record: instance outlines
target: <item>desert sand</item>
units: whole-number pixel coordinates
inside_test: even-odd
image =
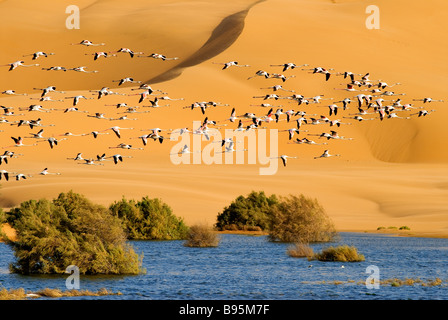
[[[2,0],[0,4],[0,24],[2,45],[0,65],[23,59],[26,64],[40,63],[34,67],[19,67],[11,71],[5,66],[0,67],[0,91],[11,90],[29,95],[0,95],[0,105],[14,108],[15,116],[4,116],[11,123],[0,123],[0,146],[21,155],[0,165],[0,169],[32,175],[25,180],[1,179],[0,205],[6,210],[28,199],[54,198],[61,192],[72,190],[106,206],[123,197],[137,199],[145,196],[161,198],[188,224],[215,223],[217,214],[239,195],[262,190],[271,195],[303,194],[320,200],[339,231],[373,231],[382,226],[409,226],[413,235],[448,236],[448,156],[446,122],[448,115],[446,83],[448,79],[448,40],[445,33],[448,23],[443,14],[448,8],[446,1],[438,0],[419,2],[378,0],[374,3],[380,10],[380,29],[366,29],[366,8],[372,2],[361,0],[311,0],[149,1],[137,0],[77,1],[80,11],[80,29],[67,29],[65,9],[72,1],[48,1]],[[227,129],[235,129],[238,124],[227,121],[233,107],[239,116],[249,111],[263,117],[270,108],[255,106],[262,103],[269,103],[280,108],[306,111],[307,117],[324,115],[348,123],[334,128],[326,124],[304,125],[291,141],[283,130],[295,127],[295,117],[288,123],[282,114],[281,121],[261,124],[268,130],[278,129],[278,153],[299,157],[289,160],[285,168],[278,159],[278,171],[271,175],[260,175],[261,163],[250,164],[246,158],[244,164],[174,164],[169,154],[179,151],[179,141],[169,141],[170,131],[162,131],[163,143],[149,139],[146,147],[138,137],[150,133],[150,128],[175,129],[187,127],[192,130],[194,121],[215,120],[227,126],[216,127],[222,134]],[[296,68],[284,71],[278,65],[289,62],[332,69],[336,72],[370,73],[372,82],[402,83],[387,90],[406,94],[384,98],[434,111],[424,118],[413,114],[421,109],[396,112],[411,119],[379,119],[377,114],[363,116],[376,120],[360,122],[346,117],[358,112],[356,100],[336,115],[329,116],[328,105],[364,92],[337,90],[345,87],[349,80],[333,74],[327,82],[324,75]],[[306,97],[322,96],[333,99],[307,105],[286,99],[266,100],[254,97],[274,93],[284,97],[293,93],[264,89],[277,84]],[[160,108],[144,107],[160,93],[156,91],[139,104],[139,84],[112,82],[130,76],[176,100],[160,100]],[[93,59],[92,52],[116,50],[127,47],[143,54],[160,53],[178,60],[141,58],[120,52],[114,57]],[[95,166],[72,160],[79,152],[87,159],[104,153],[108,156],[118,153],[126,157],[116,165],[110,160]],[[258,70],[295,76],[286,80],[258,77],[250,79]],[[328,140],[307,134],[319,134],[332,130],[353,140]],[[50,92],[47,96],[59,101],[38,101],[42,92],[34,89],[55,86],[66,93]],[[213,101],[227,104],[207,108],[204,115],[199,108],[185,108],[198,101]],[[67,138],[51,148],[46,140],[29,138],[41,129],[44,137]],[[41,70],[55,66],[71,68],[83,66],[98,73]],[[77,107],[86,113],[61,111],[72,106],[72,96],[83,95],[92,99],[80,101]],[[43,127],[18,126],[14,121],[42,118]],[[126,108],[115,108],[117,103],[125,103],[147,113],[122,114]],[[104,112],[105,117],[116,118],[126,115],[137,120],[105,120],[86,116]],[[307,145],[290,143],[297,138],[306,137],[325,145]],[[19,110],[33,104],[55,109],[49,112]],[[98,99],[95,91],[105,87],[121,95],[108,95]],[[65,133],[84,134],[96,130],[109,134],[97,136],[60,136]],[[95,47],[71,45],[85,39],[106,45]],[[219,63],[234,61],[250,67],[233,67],[223,70]],[[38,51],[56,54],[34,60],[27,55]],[[111,149],[120,143],[126,143],[143,150]],[[326,149],[341,156],[315,159]],[[19,137],[29,146],[15,147],[11,137]],[[412,100],[425,97],[446,101],[426,103]],[[109,129],[113,126],[123,127],[120,139]],[[45,168],[60,175],[38,175]],[[203,139],[201,149],[212,143]],[[245,147],[237,142],[236,149]]]

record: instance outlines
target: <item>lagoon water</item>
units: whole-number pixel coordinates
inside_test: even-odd
[[[67,298],[65,299],[150,300],[370,300],[374,299],[389,300],[448,300],[448,239],[404,237],[362,233],[340,233],[340,238],[337,242],[311,245],[316,253],[325,247],[345,244],[355,246],[365,257],[365,261],[348,263],[311,261],[306,259],[289,257],[286,253],[289,244],[269,242],[266,236],[257,236],[222,234],[219,246],[215,248],[191,248],[183,246],[183,241],[135,241],[131,243],[137,252],[143,254],[143,267],[147,269],[145,274],[134,276],[80,276],[80,289],[95,291],[103,288],[123,294],[115,296]],[[6,245],[0,242],[0,288],[23,288],[27,291],[37,291],[44,288],[56,288],[66,290],[66,276],[23,276],[9,273],[8,264],[14,261],[13,251]],[[366,287],[365,282],[372,272],[367,272],[369,266],[377,266],[380,280],[395,279],[420,279],[426,282],[438,278],[442,279],[442,284],[435,286],[424,286],[420,284],[396,286],[380,285],[378,289]]]

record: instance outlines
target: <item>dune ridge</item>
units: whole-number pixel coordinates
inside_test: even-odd
[[[199,64],[212,58],[225,50],[236,41],[243,30],[245,18],[253,6],[267,0],[258,0],[250,5],[247,9],[238,12],[224,18],[214,29],[206,43],[188,58],[184,60],[172,69],[169,70],[145,82],[153,85],[154,84],[170,80],[181,75],[183,69]]]

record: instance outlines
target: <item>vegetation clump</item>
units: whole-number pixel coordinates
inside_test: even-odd
[[[34,298],[32,299],[43,297],[52,298],[69,297],[92,296],[120,295],[123,293],[119,292],[115,293],[107,289],[103,288],[95,292],[87,290],[71,290],[63,291],[59,289],[53,289],[47,288],[40,290],[36,292],[31,292],[27,293],[23,288],[7,290],[5,287],[0,290],[0,300],[22,300],[30,298]]]
[[[335,247],[329,247],[314,255],[314,258],[320,261],[330,261],[351,262],[360,262],[365,260],[364,255],[358,253],[357,249],[354,247],[346,245]]]
[[[269,213],[272,207],[278,203],[278,198],[274,195],[267,197],[263,191],[257,192],[253,191],[245,197],[241,195],[236,198],[229,206],[224,208],[223,212],[218,214],[217,219],[216,228],[221,231],[230,230],[236,231],[239,230],[245,230],[264,231],[269,229],[270,223],[270,218]]]
[[[73,265],[77,266],[81,274],[137,274],[141,272],[141,258],[126,241],[126,236],[119,219],[115,217],[104,207],[91,202],[83,196],[71,191],[67,193],[62,193],[55,199],[51,201],[45,199],[25,201],[18,207],[11,210],[7,215],[7,220],[17,232],[17,240],[6,242],[12,247],[16,259],[15,263],[10,264],[10,270],[15,273],[26,274],[63,274],[68,266]]]
[[[218,235],[211,228],[206,225],[192,225],[189,230],[186,241],[184,242],[184,246],[189,247],[218,247],[220,239]]]
[[[301,258],[305,257],[309,258],[309,259],[313,257],[314,253],[313,249],[308,245],[303,243],[294,243],[294,244],[288,247],[287,250],[287,254],[292,257]]]
[[[126,233],[129,240],[180,240],[185,239],[188,231],[188,227],[182,220],[173,215],[171,208],[159,199],[151,199],[147,197],[143,197],[140,201],[122,199],[121,201],[115,202],[109,207],[111,214],[121,220]]]
[[[271,207],[269,214],[271,218],[271,223],[269,233],[270,241],[311,243],[314,242],[326,242],[334,240],[337,235],[334,225],[323,208],[316,199],[312,199],[299,194],[299,196],[291,195],[288,197],[281,197],[279,202],[275,206]]]

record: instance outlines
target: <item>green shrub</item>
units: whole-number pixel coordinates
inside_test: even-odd
[[[357,262],[364,261],[365,259],[364,255],[358,253],[356,248],[345,245],[341,246],[335,247],[329,247],[314,255],[314,258],[320,261],[331,261],[352,262]]]
[[[9,265],[12,272],[23,274],[63,274],[68,266],[73,265],[77,266],[82,274],[137,274],[141,272],[141,260],[130,245],[126,243],[126,237],[120,221],[116,217],[112,216],[106,208],[92,203],[84,196],[71,192],[62,193],[52,201],[44,199],[38,201],[34,200],[25,201],[8,213],[8,220],[17,233],[17,241],[8,241],[14,252],[17,261]]]
[[[205,225],[195,225],[191,226],[187,235],[187,238],[183,246],[192,247],[217,247],[219,243],[219,236],[209,227]]]
[[[121,201],[115,202],[109,207],[110,212],[121,220],[125,229],[129,240],[178,240],[185,239],[188,231],[188,228],[182,219],[177,218],[172,212],[170,207],[159,199],[152,199],[145,197],[139,201],[122,199]]]
[[[253,191],[245,197],[241,195],[236,198],[229,206],[224,208],[223,212],[218,214],[217,219],[216,228],[221,231],[228,230],[245,230],[249,229],[258,230],[267,230],[269,227],[269,222],[270,218],[268,213],[272,207],[278,203],[277,197],[274,195],[267,197],[263,191],[259,192]]]
[[[271,218],[271,224],[269,232],[269,239],[272,241],[309,243],[314,242],[325,242],[332,241],[337,235],[334,225],[326,213],[324,209],[317,200],[308,198],[303,195],[297,196],[291,195],[288,197],[281,197],[279,203],[271,207],[269,214]]]
[[[401,230],[409,230],[411,229],[407,226],[402,226],[398,229]]]
[[[1,209],[0,207],[0,225],[6,223],[7,221],[7,217],[5,212],[2,207]]]

